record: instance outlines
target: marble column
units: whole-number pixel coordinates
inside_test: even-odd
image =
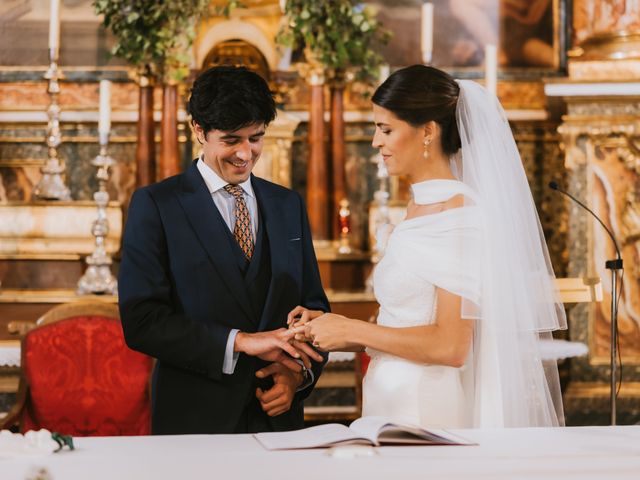
[[[338,219],[338,213],[340,206],[340,202],[347,197],[345,186],[345,135],[344,112],[344,97],[345,81],[342,73],[336,72],[330,83],[330,100],[331,108],[330,115],[331,161],[331,179],[332,193],[329,205],[329,214],[331,238],[335,240],[340,239],[340,229]]]
[[[158,176],[158,180],[160,180],[180,173],[180,157],[178,145],[177,111],[178,107],[178,86],[170,83],[163,84],[163,97],[161,129],[160,162]]]
[[[154,112],[154,102],[153,100],[154,88],[153,84],[148,77],[142,76],[138,79],[139,87],[139,98],[138,107],[139,117],[137,127],[136,166],[136,187],[144,186],[152,183],[156,181],[155,150],[155,125],[153,116]]]
[[[311,69],[306,77],[311,89],[309,120],[309,155],[307,169],[307,186],[306,201],[313,238],[317,245],[324,246],[329,238],[329,219],[328,214],[329,188],[327,158],[325,144],[324,97],[324,91],[325,79],[323,70],[319,66]]]

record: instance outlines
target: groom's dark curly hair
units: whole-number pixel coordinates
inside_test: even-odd
[[[266,81],[259,75],[243,67],[235,67],[222,66],[211,68],[199,75],[193,85],[187,108],[193,122],[201,126],[205,132],[214,130],[234,131],[255,124],[269,124],[276,117],[276,109],[273,96]]]
[[[456,121],[456,108],[460,89],[455,79],[445,72],[429,66],[421,65],[414,65],[396,71],[383,83],[376,90],[372,98],[373,103],[392,112],[400,119],[416,127],[423,125],[430,121],[436,122],[442,130],[441,140],[443,152],[448,155],[454,154],[461,148],[461,141]]]

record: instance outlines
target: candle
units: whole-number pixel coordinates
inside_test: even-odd
[[[429,2],[422,4],[421,19],[421,47],[423,63],[430,64],[432,59],[433,39],[433,4]]]
[[[286,47],[282,53],[282,57],[281,57],[277,67],[278,72],[279,71],[287,71],[289,70],[291,65],[292,49],[290,47]]]
[[[379,68],[379,79],[380,83],[382,83],[389,77],[390,73],[390,68],[389,64],[381,64]]]
[[[59,45],[60,37],[60,0],[50,0],[50,11],[49,34],[49,49],[54,51],[54,56],[57,60],[58,54]]]
[[[107,80],[100,80],[100,91],[99,124],[98,128],[101,144],[106,144],[109,136],[111,124],[110,113],[111,115],[111,107],[110,103],[111,97],[111,82]]]
[[[491,93],[495,95],[497,91],[497,49],[496,45],[488,44],[485,47],[485,86],[487,90]]]

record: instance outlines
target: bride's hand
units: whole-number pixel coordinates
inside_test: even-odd
[[[295,328],[303,326],[310,321],[321,316],[324,312],[317,310],[310,310],[302,306],[297,306],[288,314],[287,319],[288,328]],[[303,333],[299,333],[295,336],[295,340],[300,341],[310,341],[310,339],[305,337]]]
[[[355,321],[341,315],[329,313],[320,316],[301,325],[296,327],[296,337],[301,334],[311,342],[313,346],[324,351],[338,351],[352,348],[354,345],[347,340],[351,337],[350,333]]]

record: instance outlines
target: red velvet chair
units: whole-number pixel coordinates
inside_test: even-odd
[[[0,421],[0,428],[7,428],[19,422],[21,432],[42,428],[68,435],[83,436],[143,435],[150,434],[150,375],[153,359],[130,349],[125,344],[117,306],[102,302],[83,302],[56,306],[37,321],[37,326],[22,338],[22,372],[16,403],[7,416]]]

